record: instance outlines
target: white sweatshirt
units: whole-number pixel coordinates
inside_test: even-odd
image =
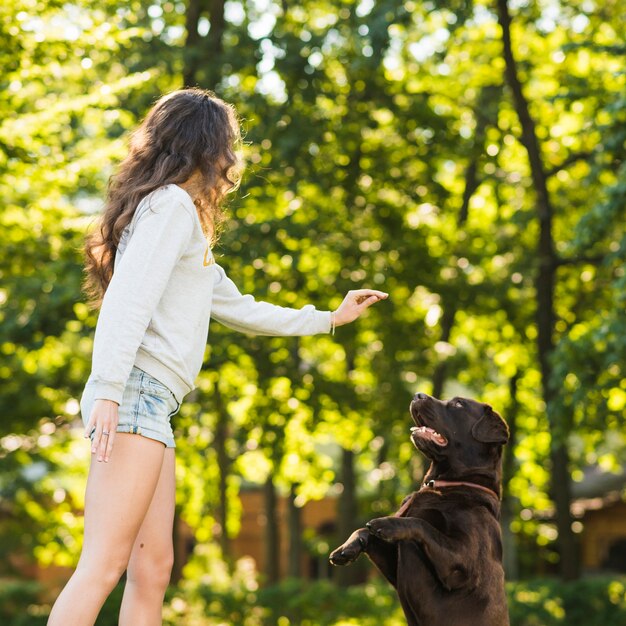
[[[89,379],[95,386],[95,399],[104,398],[120,403],[133,364],[152,375],[171,389],[179,402],[195,387],[195,380],[202,366],[211,317],[235,330],[252,334],[282,336],[311,335],[330,331],[330,311],[318,311],[311,304],[296,310],[255,300],[251,295],[243,295],[215,261],[203,231],[191,197],[180,187],[171,183],[156,190],[141,200],[131,221],[123,233],[116,253],[113,276],[104,296],[95,331],[91,373]]]

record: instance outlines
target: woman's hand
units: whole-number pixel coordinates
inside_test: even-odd
[[[91,450],[92,454],[97,454],[97,461],[103,461],[108,462],[113,448],[116,430],[118,423],[118,405],[115,401],[103,399],[95,399],[90,417],[85,430],[85,437],[89,438],[92,432],[94,433]]]
[[[350,290],[341,304],[334,313],[334,320],[335,326],[340,326],[351,322],[358,318],[366,309],[375,303],[388,297],[387,293],[380,291],[368,289]]]

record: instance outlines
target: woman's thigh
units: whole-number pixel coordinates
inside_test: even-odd
[[[162,471],[165,448],[163,444],[151,439],[118,432],[115,448],[108,463],[97,462],[93,454],[87,485],[85,501],[85,535],[79,567],[102,567],[105,563],[112,567],[124,569],[130,556],[132,547],[154,496]]]
[[[166,448],[159,479],[155,492],[134,544],[129,564],[129,576],[136,574],[142,575],[144,566],[150,571],[153,567],[168,570],[173,558],[173,528],[175,508],[175,450],[171,448]]]

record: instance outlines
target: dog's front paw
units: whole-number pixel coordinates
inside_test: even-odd
[[[329,558],[331,565],[341,566],[350,564],[360,555],[360,549],[354,549],[354,546],[348,546],[344,545],[339,547],[330,554]]]
[[[367,531],[361,530],[355,532],[344,544],[332,552],[329,557],[331,564],[339,566],[349,564],[356,560],[361,553],[367,548],[367,540],[365,535]]]
[[[397,523],[398,518],[392,517],[383,517],[374,519],[367,523],[366,527],[371,534],[386,542],[394,542],[403,539],[403,535]]]

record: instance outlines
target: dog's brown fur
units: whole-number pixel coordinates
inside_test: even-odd
[[[447,403],[418,392],[411,403],[410,412],[416,424],[411,435],[414,445],[432,461],[422,488],[408,497],[394,516],[373,519],[363,528],[354,532],[347,541],[329,556],[334,565],[348,565],[364,551],[397,591],[409,626],[508,626],[509,622],[504,584],[501,533],[499,523],[502,448],[509,438],[508,426],[490,406],[466,398],[454,398]],[[472,483],[458,486],[427,486],[431,480]]]

